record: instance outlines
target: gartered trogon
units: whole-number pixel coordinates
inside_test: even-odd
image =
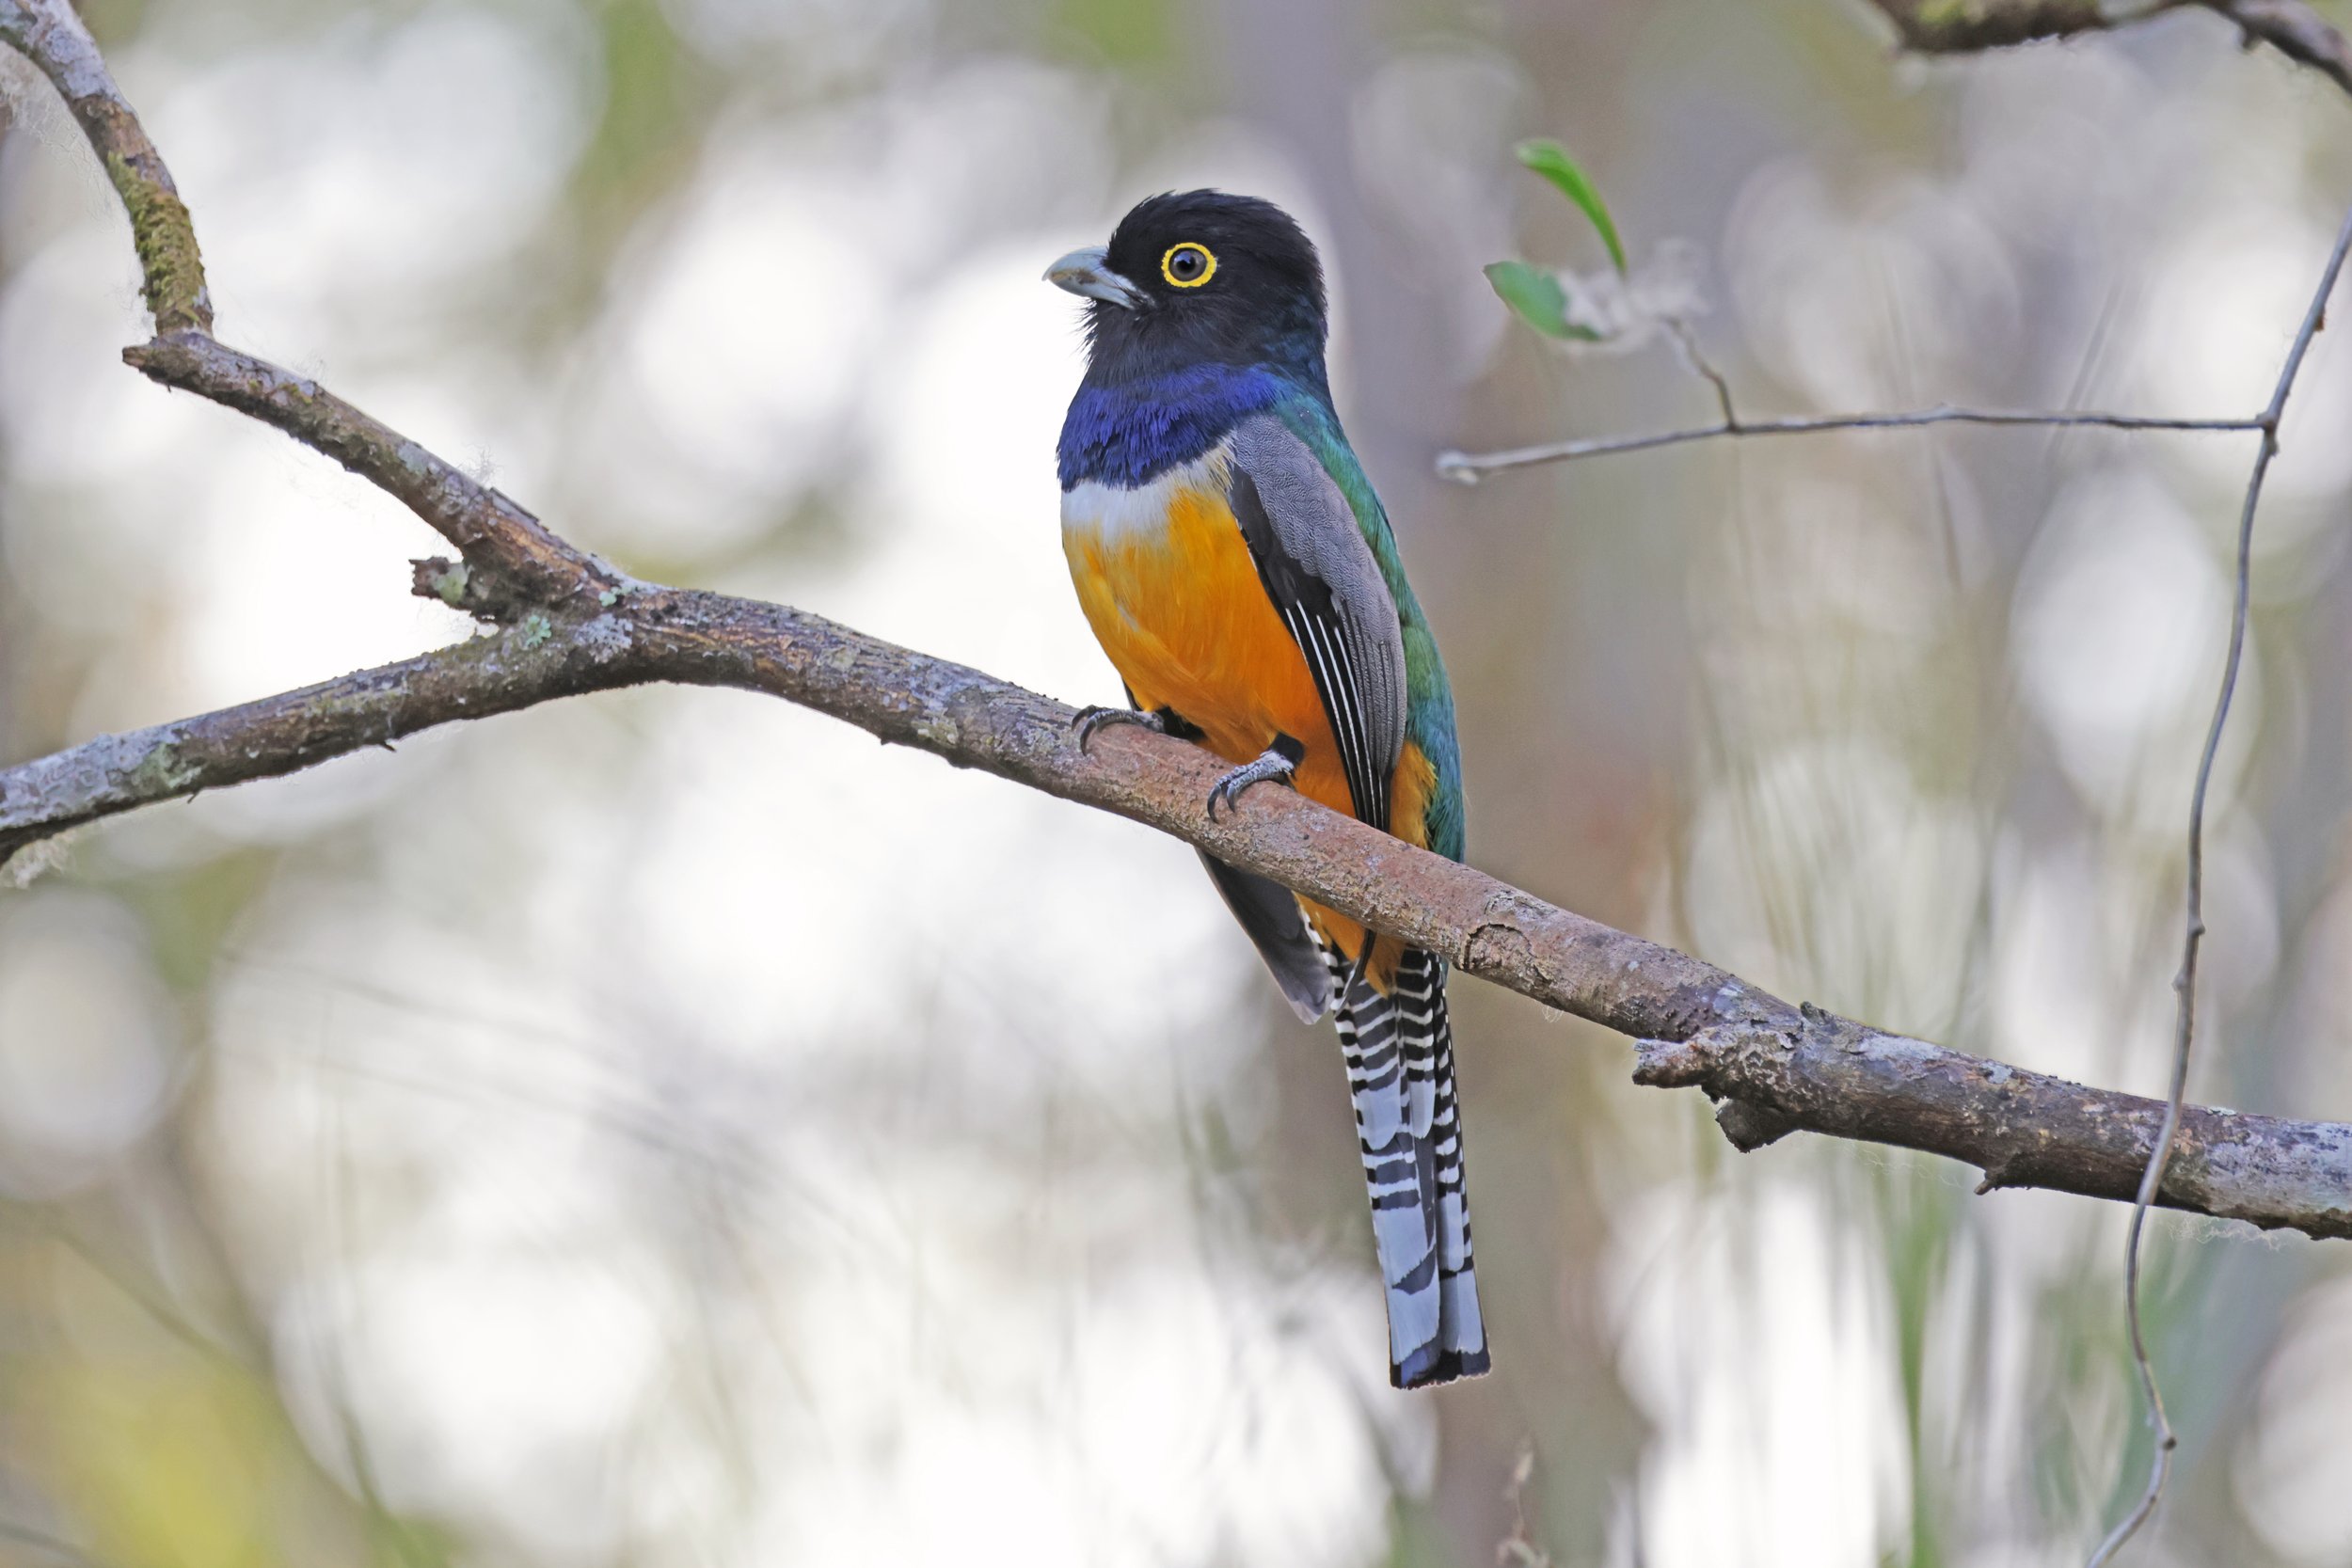
[[[1086,731],[1117,719],[1195,739],[1236,765],[1210,795],[1211,812],[1257,782],[1282,780],[1324,804],[1455,860],[1463,853],[1463,807],[1451,691],[1430,630],[1405,576],[1387,515],[1340,427],[1324,368],[1327,304],[1315,248],[1287,214],[1261,199],[1200,191],[1150,198],[1125,214],[1107,245],[1073,252],[1048,269],[1049,280],[1088,299],[1089,366],[1062,429],[1058,451],[1063,543],[1085,616],[1126,686],[1129,708],[1088,710]],[[1337,1012],[1387,1299],[1392,1382],[1406,1388],[1479,1373],[1489,1366],[1474,1280],[1442,958],[1382,936],[1256,876],[1204,856],[1209,872],[1295,1009],[1308,1022]]]

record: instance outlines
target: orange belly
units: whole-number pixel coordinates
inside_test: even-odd
[[[1200,730],[1210,750],[1237,765],[1253,760],[1286,734],[1304,749],[1293,781],[1302,794],[1351,816],[1355,807],[1325,708],[1304,657],[1265,592],[1212,458],[1191,481],[1173,475],[1152,499],[1159,519],[1117,515],[1109,505],[1090,516],[1082,490],[1065,502],[1063,541],[1083,612],[1136,703],[1147,709],[1169,709]],[[1435,772],[1417,748],[1408,745],[1395,780],[1392,831],[1411,842],[1422,842],[1422,816]],[[1352,960],[1362,940],[1362,927],[1311,901],[1302,901],[1320,930]],[[1372,968],[1384,983],[1394,963],[1394,942],[1381,942]]]

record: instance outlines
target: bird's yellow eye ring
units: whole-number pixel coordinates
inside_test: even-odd
[[[1186,242],[1171,246],[1163,256],[1159,268],[1167,282],[1177,288],[1196,288],[1207,283],[1216,271],[1216,259],[1206,247],[1196,243]]]

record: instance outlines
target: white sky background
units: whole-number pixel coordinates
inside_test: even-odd
[[[494,1561],[1370,1564],[1389,1550],[1390,1489],[1424,1490],[1440,1458],[1434,1404],[1385,1390],[1377,1293],[1355,1228],[1281,1248],[1248,1223],[1249,1185],[1201,1154],[1216,1127],[1249,1149],[1266,1135],[1266,1053],[1329,1045],[1265,1031],[1256,964],[1184,848],[747,695],[660,691],[565,705],[117,825],[77,852],[110,875],[197,864],[246,842],[311,842],[252,912],[207,1020],[206,1155],[299,1419],[326,1464],[346,1472],[345,1410],[390,1501],[477,1530]],[[1111,165],[1105,82],[1025,59],[886,64],[916,8],[708,4],[679,12],[718,51],[780,27],[871,87],[784,111],[750,93],[628,239],[590,323],[544,372],[495,329],[593,118],[587,41],[548,15],[444,7],[226,55],[158,46],[119,62],[199,217],[227,338],[285,360],[494,480],[586,546],[673,562],[1078,702],[1117,692],[1072,603],[1054,531],[1053,436],[1079,366],[1073,308],[1036,275],[1141,188],[1218,181],[1313,206],[1279,153],[1218,122],[1136,174]],[[1741,470],[1749,499],[1692,578],[1736,558],[1758,607],[1714,626],[1698,664],[1727,709],[1752,712],[1692,784],[1682,894],[1700,950],[1765,982],[1935,1035],[1980,1005],[2010,1060],[2146,1087],[2169,1018],[2138,957],[2146,909],[2169,910],[2171,836],[2226,613],[2223,520],[2244,443],[2100,445],[2040,525],[2004,635],[2017,724],[2038,726],[2085,808],[2075,838],[2029,850],[1979,802],[1923,780],[1873,696],[1933,678],[1954,634],[1943,551],[1912,503],[1788,451]],[[115,351],[142,331],[127,246],[87,161],[51,146],[27,178],[41,236],[0,301],[9,574],[89,666],[76,733],[132,726],[299,684],[463,635],[456,617],[405,595],[405,560],[437,544],[392,503],[278,437],[122,372]],[[2162,145],[2284,133],[2246,102],[2180,116],[2131,65],[2084,54],[1984,69],[1945,177],[1759,166],[1720,237],[1726,315],[1776,387],[1826,406],[1984,398],[1970,378],[2026,350],[2019,245],[2062,240],[2093,190],[2141,255],[2130,303],[2169,352],[2115,365],[2091,400],[2185,413],[2259,404],[2328,232],[2296,183],[2249,179],[2226,214],[2167,207]],[[1867,1568],[1897,1542],[1909,1481],[1875,1221],[1788,1164],[1745,1190],[1679,1172],[1626,1207],[1586,1306],[1610,1319],[1651,1443],[1630,1491],[1652,1568]],[[0,1184],[37,1196],[89,1180],[166,1110],[179,1031],[135,927],[105,894],[53,882],[0,897]],[[1962,1484],[2013,1501],[2036,1292],[2110,1242],[2113,1215],[2021,1201],[1983,1223],[1948,1294],[1987,1324],[1989,1386],[1943,1389],[1933,1421],[1989,1432]],[[2341,1284],[2312,1291],[2261,1385],[2263,1418],[2233,1471],[2287,1560],[2340,1561],[2344,1420]],[[1470,232],[1510,232],[1476,170],[1508,143],[1512,66],[1435,48],[1366,82],[1357,132],[1379,169],[1419,146]],[[2322,340],[2273,479],[2281,571],[2343,522],[2352,357]],[[2224,999],[2271,979],[2272,847],[2230,813],[2246,742],[2225,755],[2210,875],[2232,936],[2210,959]],[[1920,302],[1956,293],[1983,337],[1946,341],[1922,307],[1901,359],[1853,302],[1886,291]],[[790,555],[760,547],[784,511],[821,498],[848,546]],[[2281,683],[2257,657],[2239,699],[2248,738]],[[1990,900],[1981,997],[1952,962]],[[1465,364],[1485,356],[1494,318],[1464,310]],[[2120,1440],[2122,1406],[2086,1414],[2087,1443]]]

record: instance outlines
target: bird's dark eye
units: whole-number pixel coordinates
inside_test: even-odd
[[[1181,288],[1195,288],[1206,283],[1214,274],[1217,264],[1215,257],[1207,248],[1196,243],[1185,242],[1172,246],[1163,255],[1161,265],[1162,275],[1170,285]]]

